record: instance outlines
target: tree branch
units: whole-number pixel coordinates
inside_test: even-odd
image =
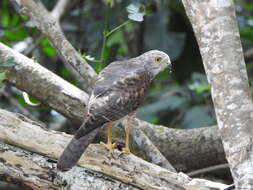
[[[40,1],[26,0],[15,0],[20,5],[22,9],[22,13],[30,17],[31,21],[40,29],[42,33],[48,37],[52,44],[57,50],[63,61],[67,64],[71,65],[84,79],[85,90],[89,91],[90,93],[93,81],[96,76],[95,72],[92,68],[79,54],[73,47],[65,37],[61,30],[57,20],[53,17],[48,16],[50,14],[41,3]]]
[[[221,134],[224,147],[231,171],[238,190],[251,190],[253,187],[252,183],[253,179],[253,130],[252,126],[253,120],[253,109],[252,100],[248,83],[247,73],[242,50],[235,12],[234,4],[232,0],[225,0],[221,1],[211,0],[183,0],[184,5],[188,16],[192,24],[200,49],[204,65],[210,85],[219,128]]]
[[[220,190],[228,186],[221,184],[212,182],[205,180],[192,179],[181,173],[174,173],[145,161],[133,155],[124,155],[116,149],[112,157],[102,145],[91,145],[86,151],[77,164],[97,172],[101,172],[113,178],[141,189],[150,190],[159,190],[163,189],[174,190],[182,190],[189,189],[192,185],[197,186],[216,187]],[[10,177],[6,179],[16,179],[24,181],[25,185],[32,187],[32,189],[38,189],[37,186],[49,189],[77,189],[77,187],[82,187],[84,181],[87,181],[87,174],[84,179],[84,169],[76,167],[71,171],[64,173],[56,171],[55,167],[55,163],[49,163],[49,160],[38,155],[34,154],[2,144],[0,144],[0,172],[6,176]],[[73,136],[67,134],[43,129],[35,123],[24,116],[11,113],[0,109],[0,141],[23,148],[30,151],[53,158],[58,158],[65,147]],[[59,180],[59,177],[64,178]],[[64,180],[66,181],[64,186]]]
[[[25,189],[36,190],[55,190],[57,189],[62,190],[66,189],[70,190],[83,189],[103,189],[105,185],[110,189],[120,190],[123,189],[128,189],[135,190],[139,189],[132,186],[128,184],[128,185],[104,175],[97,172],[78,167],[76,167],[72,170],[66,173],[57,173],[55,161],[47,157],[43,156],[6,144],[0,142],[0,180],[16,184],[20,187],[24,187]]]
[[[81,122],[83,120],[85,107],[89,97],[86,93],[77,88],[43,67],[32,59],[27,58],[27,57],[0,43],[0,57],[5,60],[9,58],[14,58],[15,66],[6,68],[7,67],[1,67],[0,63],[0,71],[7,71],[6,74],[9,82],[18,88],[26,92],[52,108],[65,116],[73,120],[77,120]]]
[[[52,16],[57,20],[59,21],[61,17],[64,13],[66,9],[68,4],[69,4],[70,0],[58,0],[54,8],[51,12],[51,16]]]
[[[130,132],[131,136],[132,134],[132,140],[133,138],[135,143],[136,141],[137,146],[140,147],[142,152],[146,152],[143,154],[148,158],[146,159],[151,160],[151,163],[153,163],[162,167],[170,171],[175,172],[177,171],[175,169],[164,156],[150,140],[142,130],[137,127],[136,128],[136,123]]]

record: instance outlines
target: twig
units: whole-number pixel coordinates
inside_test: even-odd
[[[58,0],[54,8],[51,12],[50,14],[57,20],[59,21],[62,16],[64,13],[70,1],[71,0]]]
[[[187,173],[187,175],[191,177],[200,175],[201,174],[202,174],[218,170],[225,169],[229,168],[229,165],[227,164],[222,164],[214,166],[213,166],[201,169]]]
[[[106,33],[106,36],[107,38],[112,34],[121,28],[128,24],[131,20],[130,19],[128,20],[116,27],[112,30],[110,32]]]
[[[3,91],[2,93],[7,99],[8,97],[8,99],[12,105],[16,107],[18,111],[19,112],[24,115],[28,117],[28,115],[31,119],[36,120],[38,120],[33,114],[22,106],[20,104],[16,99],[14,99],[8,91]]]
[[[25,92],[22,92],[23,97],[25,101],[28,105],[36,107],[37,106],[41,105],[41,103],[36,103],[36,104],[30,101],[29,95]]]

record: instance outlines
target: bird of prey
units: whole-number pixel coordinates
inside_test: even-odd
[[[125,147],[122,151],[127,154],[130,153],[129,146],[129,128],[133,119],[133,114],[142,103],[146,92],[153,78],[167,67],[171,70],[171,64],[169,56],[164,52],[156,50],[151,50],[137,57],[123,61],[116,61],[111,63],[100,72],[96,80],[94,87],[87,105],[87,117],[63,152],[57,164],[57,168],[62,171],[67,171],[73,167],[96,135],[97,128],[102,127],[105,123],[107,126],[107,142],[106,147],[110,152],[115,147],[111,140],[111,134],[112,122],[120,119],[128,115],[127,123],[125,127]]]

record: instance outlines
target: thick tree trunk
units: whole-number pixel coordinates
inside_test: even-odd
[[[237,23],[233,1],[231,0],[183,0],[184,5],[193,27],[199,46],[205,68],[211,88],[214,105],[219,128],[227,159],[229,163],[232,174],[238,190],[253,190],[253,130],[252,126],[253,122],[253,109],[248,82],[247,73],[245,65]]]

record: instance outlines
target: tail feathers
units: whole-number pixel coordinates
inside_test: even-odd
[[[61,156],[58,161],[57,168],[62,171],[66,171],[72,168],[78,161],[85,150],[95,137],[99,129],[95,129],[88,133],[86,135],[79,138],[76,137],[76,134],[73,138],[63,152]]]

